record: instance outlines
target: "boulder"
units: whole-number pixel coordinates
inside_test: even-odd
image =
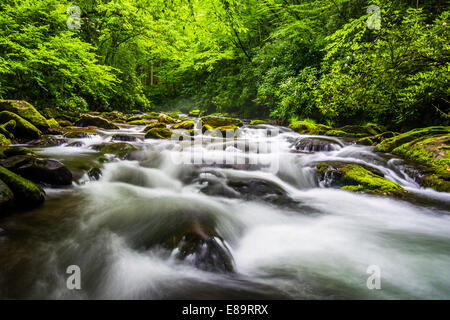
[[[200,116],[201,114],[201,110],[197,109],[196,109],[189,111],[189,116],[196,117]]]
[[[164,128],[153,128],[149,130],[148,130],[145,135],[145,139],[152,139],[150,138],[157,139],[168,139],[172,137],[172,132],[170,129]]]
[[[33,154],[33,151],[27,148],[14,146],[10,146],[12,147],[5,147],[0,149],[0,159],[4,159],[15,156],[20,155],[24,155]]]
[[[11,140],[10,140],[2,134],[0,132],[0,147],[5,146],[7,146],[11,144]]]
[[[250,123],[250,125],[259,125],[266,124],[270,124],[270,121],[262,120],[252,120]]]
[[[158,118],[158,121],[164,123],[169,124],[176,123],[176,120],[175,120],[171,117],[165,114],[160,114]]]
[[[18,115],[32,124],[39,129],[45,131],[50,128],[46,118],[41,114],[29,103],[25,101],[15,100],[0,100],[0,111],[8,111],[14,113]]]
[[[101,169],[97,166],[96,166],[92,168],[87,172],[87,174],[90,179],[90,180],[95,181],[100,179],[102,175],[102,173]]]
[[[58,122],[61,127],[68,127],[73,125],[70,121],[66,120],[59,119]]]
[[[381,172],[375,169],[355,164],[335,161],[336,162],[329,162],[319,163],[317,166],[317,172],[319,184],[325,187],[335,187],[350,191],[362,193],[366,193],[378,195],[387,195],[402,196],[408,193],[400,185],[385,178]]]
[[[118,142],[116,143],[108,144],[100,148],[100,152],[104,154],[113,154],[123,159],[127,158],[127,156],[130,152],[138,150],[136,147],[128,143],[124,142]]]
[[[10,122],[10,120],[14,120],[16,124],[13,133],[16,138],[33,139],[41,137],[41,131],[32,124],[26,120],[14,113],[7,111],[0,111],[0,122]]]
[[[15,131],[16,126],[16,122],[15,120],[11,120],[1,125],[0,126],[0,134],[3,134],[6,138],[10,139],[14,139],[14,135],[11,133]]]
[[[151,122],[144,128],[143,132],[146,132],[150,130],[150,129],[157,128],[165,128],[168,126],[164,123],[159,122],[153,121],[155,122]]]
[[[132,142],[137,141],[137,138],[135,136],[122,134],[114,134],[111,139],[114,141]]]
[[[32,155],[17,155],[8,158],[2,161],[1,165],[7,169],[27,179],[37,182],[55,186],[72,185],[72,174],[61,162],[52,159],[38,158]]]
[[[307,137],[303,138],[303,137],[296,140],[295,147],[297,150],[309,152],[326,151],[330,151],[339,150],[344,145],[337,141],[325,137],[323,138],[318,138],[320,137],[314,138]]]
[[[24,208],[31,209],[41,205],[45,200],[45,194],[43,190],[36,185],[30,181],[16,174],[1,166],[0,167],[0,179],[10,188],[14,195],[15,203],[17,205]]]
[[[118,127],[114,124],[106,119],[99,116],[87,114],[83,114],[79,120],[75,123],[75,126],[84,127],[94,126],[97,127],[105,129],[118,129]]]
[[[231,126],[243,126],[243,122],[241,120],[233,118],[222,117],[212,116],[201,117],[202,124],[210,126],[214,128],[220,127]]]
[[[0,208],[2,211],[12,206],[13,201],[14,199],[14,195],[10,188],[1,180],[0,181]]]
[[[396,136],[398,134],[390,131],[388,131],[386,132],[380,133],[380,134],[368,137],[362,138],[358,140],[358,144],[360,144],[370,146],[374,146],[380,143],[385,140]]]
[[[60,125],[54,118],[50,118],[52,119],[47,120],[47,122],[49,126],[49,128],[59,128],[60,126]]]
[[[148,122],[144,120],[133,120],[126,123],[129,123],[127,124],[134,125],[146,125]]]
[[[195,121],[193,120],[186,120],[184,121],[183,121],[174,125],[172,128],[173,129],[184,129],[186,130],[193,129],[195,125]]]

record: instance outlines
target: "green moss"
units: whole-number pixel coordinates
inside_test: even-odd
[[[164,128],[153,128],[149,130],[148,130],[145,136],[146,139],[154,138],[155,139],[167,139],[171,137],[172,136],[172,132],[170,129]]]
[[[58,122],[61,127],[65,127],[72,126],[72,123],[70,121],[61,119],[58,119]]]
[[[191,110],[189,113],[190,117],[191,116],[197,117],[201,115],[201,110],[197,109],[193,109],[195,110]]]
[[[50,128],[56,128],[60,127],[59,123],[53,118],[52,118],[48,120],[47,121],[47,122]]]
[[[306,120],[302,120],[292,119],[291,120],[289,127],[291,129],[299,133],[308,133],[316,127],[316,124],[311,121]]]
[[[160,113],[155,112],[151,112],[144,115],[138,118],[142,119],[158,119],[160,115]]]
[[[2,134],[0,132],[0,146],[7,146],[11,144],[11,140],[10,140]]]
[[[184,121],[183,121],[174,125],[172,128],[175,129],[193,129],[195,124],[195,121],[193,120],[186,120]]]
[[[28,138],[33,139],[41,137],[41,131],[32,124],[26,120],[22,118],[16,114],[8,111],[0,111],[0,122],[8,122],[13,119],[16,123],[14,131],[14,136],[17,138]]]
[[[341,168],[341,172],[343,173],[342,180],[345,185],[342,189],[353,191],[366,192],[376,194],[401,193],[405,191],[400,185],[385,178],[375,174],[358,165],[349,165],[349,166]]]
[[[13,133],[16,127],[16,122],[15,120],[11,120],[1,125],[0,126],[0,134],[3,134],[6,138],[11,139],[15,138],[14,137]]]
[[[450,174],[444,175],[434,174],[430,174],[432,175],[428,175],[421,178],[421,183],[423,187],[431,188],[441,192],[450,192]]]
[[[165,128],[168,126],[164,123],[158,122],[152,122],[148,123],[148,124],[143,131],[146,132],[150,130],[150,129],[157,128]]]
[[[6,208],[10,207],[14,199],[14,195],[10,188],[1,180],[0,181],[0,209],[4,210]]]
[[[107,145],[100,149],[100,153],[101,152],[105,154],[114,154],[122,158],[126,157],[126,155],[132,151],[136,151],[138,149],[132,145],[128,143],[122,142],[117,142],[119,143],[115,143]]]
[[[48,130],[49,126],[46,118],[42,115],[29,103],[25,101],[11,100],[0,100],[0,110],[9,111],[18,115],[32,124],[41,130]]]
[[[250,122],[250,125],[254,125],[265,124],[269,124],[269,121],[263,120],[254,120]]]
[[[202,124],[210,126],[214,128],[228,126],[243,126],[243,122],[241,120],[233,118],[229,118],[213,116],[207,116],[201,118]]]
[[[29,180],[25,179],[1,166],[0,167],[0,178],[13,192],[15,198],[21,206],[28,208],[33,208],[42,204],[45,200],[45,193],[37,186]]]
[[[343,131],[339,130],[330,130],[326,132],[323,134],[327,136],[346,137],[353,137],[353,135]]]
[[[176,123],[176,120],[175,120],[171,117],[168,115],[164,114],[160,114],[158,118],[159,123],[160,122],[169,124]]]
[[[396,133],[389,131],[388,132],[384,132],[380,134],[368,137],[362,138],[359,140],[358,141],[359,144],[368,145],[369,145],[373,146],[378,144],[385,140],[393,137],[397,135]]]
[[[440,126],[434,126],[436,127],[431,127],[415,129],[407,132],[385,140],[377,147],[375,151],[384,152],[390,152],[401,145],[412,141],[422,137],[438,135],[450,134],[450,127]]]
[[[118,127],[114,124],[106,119],[99,116],[88,114],[83,114],[79,120],[75,123],[75,126],[84,127],[93,126],[105,129],[118,129]]]
[[[129,121],[128,124],[135,125],[146,125],[148,122],[144,120],[132,120],[134,121]]]

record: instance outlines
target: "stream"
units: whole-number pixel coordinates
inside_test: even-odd
[[[306,137],[285,128],[266,125],[244,126],[236,139],[225,139],[194,137],[201,142],[144,139],[143,126],[122,125],[119,130],[97,130],[91,136],[71,139],[58,146],[34,148],[37,154],[59,160],[74,172],[80,172],[70,188],[46,188],[47,200],[43,206],[33,211],[8,216],[0,220],[0,263],[0,298],[17,299],[450,299],[450,194],[421,188],[404,168],[403,161],[392,156],[373,152],[373,147],[361,146],[336,138],[329,138],[333,146],[319,150],[296,150],[295,143]],[[317,181],[315,165],[324,161],[346,161],[373,167],[411,193],[407,199],[359,194],[325,187]],[[98,181],[90,179],[85,172],[98,162],[100,155],[93,146],[109,142],[115,134],[129,136],[139,150],[126,161],[109,155]],[[180,259],[178,249],[169,250],[167,244],[179,240],[185,229],[208,238],[199,248],[199,252]],[[80,266],[82,290],[69,290],[66,285],[69,265]],[[367,285],[369,266],[378,266],[382,288],[370,290]],[[230,256],[229,264],[218,262],[226,254]]]

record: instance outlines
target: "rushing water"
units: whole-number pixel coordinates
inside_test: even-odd
[[[113,134],[118,133],[139,137],[133,144],[142,150],[134,161],[113,159],[104,166],[100,181],[91,181],[86,174],[79,174],[73,187],[65,189],[46,189],[47,200],[44,206],[34,211],[10,216],[0,220],[0,228],[7,230],[0,235],[0,298],[95,299],[238,298],[351,299],[450,298],[450,194],[421,189],[414,179],[404,172],[401,160],[375,153],[371,147],[360,146],[335,139],[333,146],[324,151],[298,152],[294,146],[300,135],[284,128],[277,134],[266,137],[266,129],[276,129],[268,126],[242,128],[238,139],[226,140],[214,139],[186,148],[186,142],[167,140],[143,140],[142,127],[126,127],[113,131],[98,131],[96,135],[81,139],[72,139],[61,146],[37,149],[39,154],[58,159],[75,172],[84,172],[96,163],[99,155],[91,146],[110,141]],[[314,176],[316,162],[340,160],[362,164],[376,168],[411,192],[410,200],[364,195],[322,187]],[[234,272],[223,272],[197,267],[188,257],[181,261],[157,243],[157,239],[177,234],[185,223],[199,222],[214,230],[232,256]],[[66,286],[68,265],[77,265],[81,268],[82,290],[68,290]],[[377,265],[381,271],[381,290],[368,290],[366,283],[368,266]],[[219,164],[222,158],[245,159],[244,164]],[[268,143],[270,150],[252,150],[252,144]],[[186,162],[197,155],[203,160],[203,164]],[[83,145],[75,147],[70,143],[79,141]]]

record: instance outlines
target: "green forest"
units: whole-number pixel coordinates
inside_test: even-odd
[[[450,60],[449,3],[443,0],[199,0],[84,0],[77,2],[57,0],[2,0],[0,7],[0,99],[27,100],[41,110],[49,108],[63,112],[70,110],[78,112],[97,111],[188,111],[194,109],[243,117],[271,119],[280,125],[306,118],[332,127],[353,124],[377,123],[397,131],[432,125],[448,125],[450,114]]]

